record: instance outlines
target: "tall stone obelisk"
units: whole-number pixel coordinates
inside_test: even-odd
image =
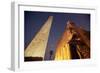
[[[48,40],[50,29],[52,24],[53,18],[53,16],[49,16],[48,19],[39,31],[33,39],[26,49],[24,55],[26,57],[42,57],[44,60],[44,57],[45,53]]]

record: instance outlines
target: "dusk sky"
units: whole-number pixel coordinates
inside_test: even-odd
[[[85,14],[79,13],[81,14],[77,13],[79,14],[73,13],[62,13],[46,12],[39,12],[29,11],[25,11],[24,14],[24,24],[25,22],[24,29],[24,38],[25,36],[24,41],[25,45],[24,43],[25,48],[27,47],[32,40],[36,34],[47,20],[49,16],[53,16],[53,21],[50,32],[49,37],[48,43],[47,46],[47,50],[45,58],[47,61],[49,58],[49,54],[50,50],[53,50],[55,53],[55,48],[59,39],[62,35],[62,34],[64,31],[67,21],[70,20],[74,22],[76,22],[74,23],[78,26],[80,26],[89,31],[90,31],[90,14]]]

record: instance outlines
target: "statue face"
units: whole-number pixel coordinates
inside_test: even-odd
[[[70,30],[67,30],[67,34],[66,32],[67,36],[67,42],[68,42],[72,39],[73,33],[72,34]]]

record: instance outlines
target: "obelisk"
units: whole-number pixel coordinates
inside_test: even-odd
[[[49,16],[47,20],[43,25],[39,31],[32,40],[26,49],[24,55],[26,57],[42,57],[44,60],[44,57],[46,49],[47,44],[50,31],[51,25],[52,25],[53,17],[54,16]]]

